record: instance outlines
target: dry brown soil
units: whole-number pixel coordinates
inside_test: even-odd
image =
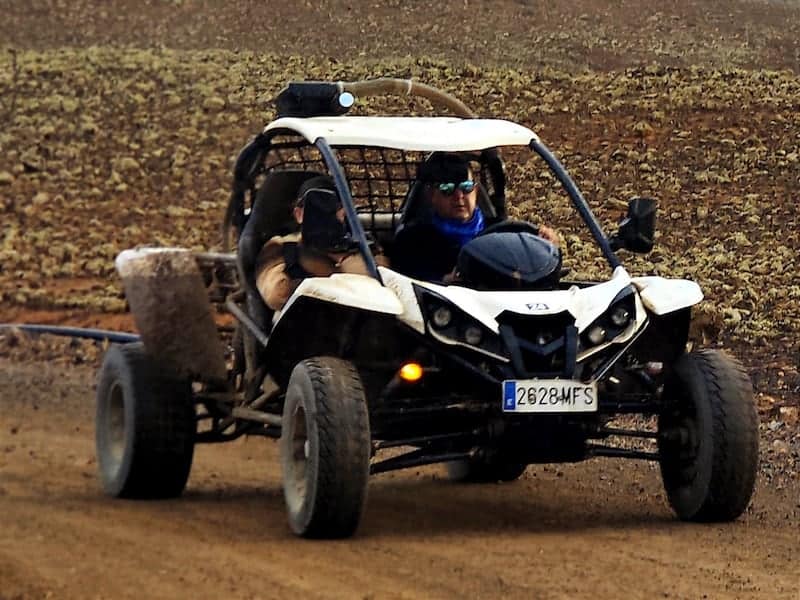
[[[0,361],[0,391],[5,401],[0,423],[0,506],[3,522],[0,534],[0,598],[567,598],[798,598],[797,552],[800,505],[796,481],[780,490],[763,479],[749,510],[737,523],[718,525],[684,524],[675,520],[666,504],[657,469],[644,465],[599,460],[581,465],[533,466],[518,483],[465,487],[445,482],[438,467],[377,476],[371,481],[367,511],[358,535],[351,540],[332,542],[303,541],[293,537],[286,525],[275,442],[259,439],[198,448],[185,496],[173,501],[141,502],[112,500],[101,493],[95,474],[92,416],[92,369],[80,365],[70,369],[42,364],[21,365]]]
[[[28,338],[0,330],[0,599],[67,598],[752,598],[800,600],[800,427],[797,422],[800,318],[798,191],[800,187],[800,4],[796,1],[600,1],[446,0],[431,6],[409,0],[290,2],[15,0],[0,3],[0,45],[11,50],[0,62],[0,320],[131,330],[110,261],[132,243],[170,243],[213,248],[233,155],[270,115],[265,103],[289,78],[351,79],[382,74],[413,76],[459,94],[481,113],[516,119],[534,126],[573,170],[587,197],[621,199],[635,191],[655,194],[661,202],[659,249],[636,265],[647,272],[696,278],[708,294],[697,341],[724,346],[742,358],[755,382],[761,420],[762,463],[755,499],[738,522],[716,526],[676,522],[667,505],[656,466],[600,460],[577,465],[531,466],[520,482],[474,487],[446,483],[438,466],[377,476],[371,481],[367,511],[357,538],[334,543],[294,539],[285,521],[275,443],[257,438],[198,448],[185,496],[169,502],[115,501],[103,495],[97,482],[93,443],[93,377],[102,348],[90,343]],[[569,233],[535,173],[514,174],[541,193],[540,205],[515,207],[520,217],[544,208]],[[580,240],[568,238],[569,255],[583,257]],[[617,218],[601,203],[600,218]]]

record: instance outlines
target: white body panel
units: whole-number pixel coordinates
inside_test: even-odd
[[[678,279],[667,279],[660,277],[638,277],[631,280],[639,291],[642,301],[647,308],[657,315],[662,315],[698,304],[703,298],[703,294],[698,284],[690,280]]]
[[[505,310],[524,315],[545,315],[556,314],[567,311],[575,317],[578,330],[582,331],[606,310],[611,301],[618,293],[631,283],[631,279],[623,267],[618,267],[610,280],[587,288],[573,287],[567,290],[551,291],[477,291],[461,286],[446,286],[422,281],[410,280],[394,272],[394,277],[412,281],[422,287],[429,289],[446,298],[472,316],[495,333],[499,331],[496,317]],[[413,326],[412,322],[406,321],[406,314],[416,314],[407,307],[400,319]]]
[[[494,333],[499,333],[499,325],[496,319],[501,313],[508,311],[524,315],[548,315],[568,312],[575,317],[575,324],[580,334],[596,319],[603,314],[616,296],[633,281],[623,267],[617,267],[610,280],[585,288],[573,287],[567,290],[549,291],[504,291],[500,292],[478,291],[459,286],[447,286],[411,279],[385,268],[380,269],[386,286],[393,290],[404,307],[398,319],[421,333],[425,333],[425,323],[412,284],[428,289],[445,298],[480,322]],[[629,340],[639,331],[647,320],[642,301],[636,297],[636,317],[624,332],[609,342],[595,346],[579,353],[578,360],[582,360],[600,351],[611,343],[623,343]],[[429,333],[444,343],[466,345],[462,342],[444,338],[433,330]]]
[[[580,352],[577,359],[581,361],[600,351],[612,343],[623,343],[631,340],[644,325],[647,319],[645,308],[659,315],[693,305],[702,299],[700,288],[693,282],[686,280],[670,280],[659,277],[642,277],[632,279],[623,267],[616,268],[610,280],[587,287],[574,286],[567,290],[547,291],[478,291],[455,285],[443,285],[412,279],[384,267],[379,267],[384,286],[368,276],[348,274],[336,274],[329,277],[304,279],[281,312],[275,313],[275,323],[297,299],[304,296],[368,311],[394,315],[402,322],[421,334],[426,334],[425,321],[413,285],[432,291],[446,299],[481,323],[494,333],[499,334],[498,315],[507,311],[519,314],[544,316],[567,312],[573,316],[579,333],[583,332],[599,317],[604,314],[615,297],[629,285],[634,284],[639,291],[635,299],[636,311],[635,317],[625,331],[612,340]],[[445,344],[467,345],[461,341],[446,339],[433,329],[429,334]],[[505,357],[491,355],[497,359],[509,360]]]
[[[379,267],[382,278],[387,288],[393,291],[404,308],[398,318],[413,329],[420,333],[425,333],[425,322],[414,291],[412,282],[416,281],[384,267]]]
[[[341,117],[281,118],[270,123],[263,131],[288,130],[296,132],[312,143],[322,136],[332,146],[370,146],[412,151],[475,151],[497,146],[526,145],[538,136],[528,128],[509,121],[496,119],[464,119],[448,117]]]
[[[388,288],[381,285],[376,279],[363,275],[342,273],[334,274],[329,277],[315,277],[304,279],[299,285],[282,310],[275,314],[274,322],[277,322],[280,318],[298,298],[305,296],[337,304],[374,312],[396,315],[403,314],[404,307],[394,292]]]

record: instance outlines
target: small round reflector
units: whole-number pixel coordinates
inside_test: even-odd
[[[452,313],[449,308],[443,306],[438,308],[434,311],[432,319],[434,324],[437,328],[445,328],[449,326],[452,320]]]
[[[414,382],[419,380],[423,374],[423,369],[421,365],[417,363],[411,362],[403,365],[399,371],[400,378],[408,382]]]
[[[598,325],[594,325],[588,330],[587,336],[590,342],[595,345],[598,345],[606,341],[606,332],[604,328]]]
[[[631,319],[631,315],[625,306],[619,306],[613,310],[610,317],[613,324],[618,327],[622,327],[627,325]]]
[[[464,333],[465,340],[468,344],[476,346],[480,344],[483,335],[481,329],[475,326],[468,326]]]

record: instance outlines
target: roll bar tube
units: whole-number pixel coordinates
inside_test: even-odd
[[[437,88],[408,79],[390,78],[378,78],[378,79],[349,82],[337,82],[340,92],[348,92],[356,96],[373,96],[391,93],[401,95],[411,95],[423,97],[435,104],[442,105],[458,116],[464,118],[476,118],[477,114],[471,110],[468,106],[453,96]]]
[[[620,261],[613,251],[609,241],[580,191],[563,166],[551,151],[538,139],[534,138],[528,146],[546,162],[567,193],[576,209],[587,226],[613,270],[622,265]]]
[[[343,170],[330,146],[322,136],[315,140],[314,144],[319,150],[333,178],[352,234],[358,244],[361,255],[365,262],[368,271],[371,276],[383,285],[382,279],[378,270],[374,257],[370,251],[365,232],[356,212],[351,193]]]
[[[236,160],[233,171],[233,185],[224,217],[222,229],[222,252],[231,252],[230,228],[235,227],[240,233],[245,223],[244,206],[245,193],[252,183],[255,169],[258,163],[270,147],[270,137],[260,132],[241,150]]]
[[[340,81],[335,83],[340,93],[348,92],[356,96],[376,96],[388,94],[409,95],[424,97],[436,105],[443,106],[460,118],[476,118],[477,114],[465,104],[453,96],[434,87],[407,79],[393,78],[380,78],[348,82]],[[244,208],[244,199],[246,191],[252,183],[254,167],[269,149],[271,136],[261,132],[240,151],[234,167],[234,183],[225,213],[222,231],[222,249],[224,253],[231,250],[230,229],[234,227],[241,231],[245,221]],[[362,250],[370,274],[381,282],[381,279],[367,246],[364,231],[355,215],[355,211],[346,181],[343,174],[341,185],[334,176],[341,199],[346,194],[350,201],[346,211],[351,230],[359,239],[359,244],[366,246]],[[331,173],[342,171],[328,144],[324,141],[324,148],[315,142],[325,158]],[[499,187],[502,191],[504,181],[504,175]],[[505,199],[500,197],[497,201],[501,202]],[[331,168],[333,163],[338,168]],[[498,175],[493,170],[493,177]],[[502,176],[502,165],[499,174]],[[497,213],[504,212],[504,208]]]

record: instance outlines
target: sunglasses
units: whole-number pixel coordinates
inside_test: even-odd
[[[476,183],[475,181],[468,180],[457,183],[452,182],[435,184],[435,187],[440,193],[446,196],[452,196],[458,188],[463,194],[469,194],[475,189]]]

